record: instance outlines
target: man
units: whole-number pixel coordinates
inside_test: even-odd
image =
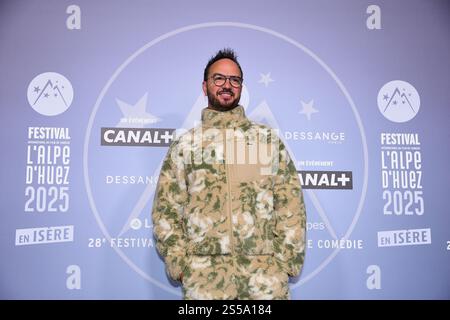
[[[243,81],[242,70],[233,51],[225,48],[211,58],[204,71],[203,91],[208,98],[208,107],[202,110],[201,124],[174,140],[163,163],[154,200],[152,215],[157,248],[164,258],[169,276],[174,280],[182,282],[184,299],[289,299],[288,276],[298,276],[303,265],[305,242],[306,213],[297,171],[281,140],[266,126],[250,121],[239,103]]]

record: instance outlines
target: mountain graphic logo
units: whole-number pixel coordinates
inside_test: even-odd
[[[30,83],[28,87],[27,94],[28,101],[31,107],[37,112],[43,115],[50,116],[58,115],[66,111],[71,105],[73,98],[73,88],[69,80],[61,74],[53,72],[46,72],[36,76]]]
[[[414,118],[418,112],[420,107],[420,97],[416,89],[408,82],[399,80],[395,80],[387,83],[380,89],[377,99],[379,109],[385,118],[391,121],[399,123],[406,122]]]

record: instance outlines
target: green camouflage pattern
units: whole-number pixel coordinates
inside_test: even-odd
[[[208,108],[202,109],[202,123],[173,141],[163,162],[153,205],[152,216],[157,249],[165,261],[168,274],[175,282],[182,279],[184,299],[289,299],[288,276],[297,276],[302,269],[305,250],[306,214],[298,173],[282,141],[266,126],[249,121],[241,105],[230,111],[220,112]]]

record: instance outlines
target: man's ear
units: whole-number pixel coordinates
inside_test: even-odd
[[[202,85],[203,91],[205,96],[207,96],[207,85],[206,81],[203,81]]]

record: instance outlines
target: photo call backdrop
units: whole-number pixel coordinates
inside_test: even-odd
[[[1,299],[182,299],[180,284],[169,281],[152,233],[151,209],[162,160],[175,136],[197,124],[207,101],[201,89],[205,64],[220,48],[233,47],[245,74],[241,102],[251,120],[276,128],[294,161],[302,184],[307,212],[307,237],[305,263],[301,275],[290,280],[292,299],[450,299],[450,268],[449,161],[449,103],[450,1],[429,0],[261,1],[252,0],[206,1],[121,1],[0,1],[1,128],[1,270],[0,287]]]

